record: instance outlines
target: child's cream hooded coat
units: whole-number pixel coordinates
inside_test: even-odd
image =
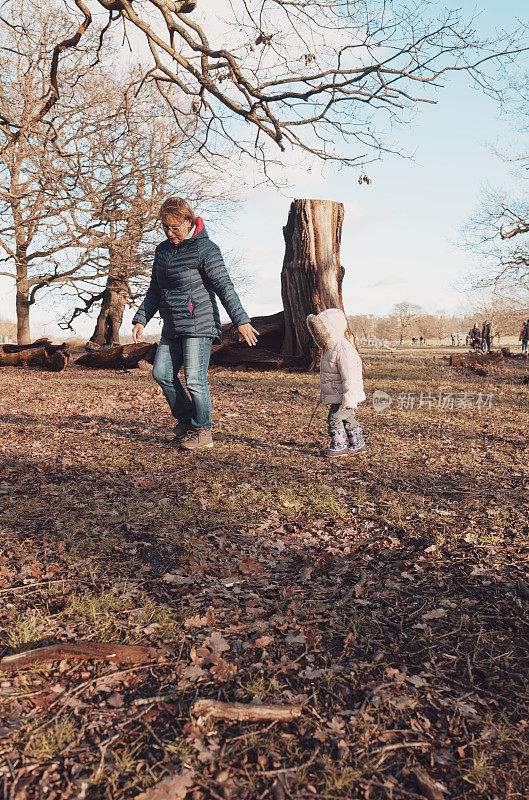
[[[355,409],[358,404],[366,399],[363,384],[361,359],[355,347],[344,335],[347,328],[347,321],[343,310],[332,308],[315,315],[308,315],[307,320],[307,325],[315,341],[323,350],[320,362],[321,396],[321,404],[328,405],[337,403],[344,407]]]

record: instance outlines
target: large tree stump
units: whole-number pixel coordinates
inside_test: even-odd
[[[141,360],[153,364],[157,348],[157,343],[143,343],[141,344],[132,344],[100,349],[96,350],[91,350],[76,360],[75,364],[79,366],[94,368],[109,369],[129,369],[136,368]]]
[[[68,363],[70,356],[69,346],[65,343],[58,345],[52,345],[48,339],[40,339],[31,344],[23,345],[15,345],[7,344],[0,348],[0,366],[30,367],[55,372],[62,372]]]
[[[342,287],[344,271],[339,259],[341,232],[344,214],[343,204],[331,201],[298,199],[292,202],[286,226],[283,230],[286,246],[281,281],[284,311],[273,315],[253,318],[253,325],[261,332],[257,346],[250,348],[238,342],[232,326],[223,326],[223,342],[213,347],[211,362],[214,365],[245,366],[264,369],[285,368],[306,369],[317,364],[318,351],[306,326],[306,317],[310,314],[317,314],[328,308],[343,308]]]
[[[282,348],[283,355],[308,366],[315,361],[317,350],[306,325],[306,317],[310,314],[316,314],[328,308],[339,308],[343,310],[342,285],[344,270],[340,263],[340,246],[344,209],[343,204],[334,201],[297,199],[292,202],[286,226],[283,229],[286,247],[281,278],[281,289],[284,311],[285,335]]]

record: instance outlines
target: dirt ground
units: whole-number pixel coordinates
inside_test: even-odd
[[[528,387],[521,382],[529,367],[519,359],[484,378],[451,370],[440,351],[364,353],[367,401],[358,410],[370,446],[364,455],[327,461],[318,454],[326,438],[322,407],[306,430],[318,395],[318,376],[214,370],[211,375],[216,441],[214,449],[186,455],[162,439],[170,420],[161,394],[147,372],[107,373],[72,368],[59,375],[4,368],[0,373],[0,596],[0,626],[4,656],[45,645],[84,640],[114,644],[142,644],[151,647],[147,661],[126,664],[66,658],[0,674],[0,791],[6,799],[274,800],[319,798],[509,800],[529,797],[528,701],[529,621]],[[301,704],[301,716],[289,722],[218,722],[192,713],[193,702],[201,698],[246,704]]]

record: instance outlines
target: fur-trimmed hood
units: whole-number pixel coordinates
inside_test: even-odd
[[[309,315],[306,320],[308,328],[315,341],[322,349],[320,364],[321,396],[322,403],[326,405],[337,403],[348,408],[356,408],[359,403],[365,400],[362,375],[362,363],[359,355],[353,343],[347,339],[345,335],[348,325],[346,316],[341,309],[331,308],[325,310],[317,315]]]
[[[318,346],[324,350],[328,350],[334,347],[344,338],[348,323],[344,313],[341,309],[333,308],[324,310],[317,315],[312,314],[308,316],[306,321],[310,332]]]

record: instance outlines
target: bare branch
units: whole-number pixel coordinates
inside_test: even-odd
[[[420,104],[436,102],[432,94],[451,72],[466,71],[480,89],[500,97],[502,88],[493,66],[511,62],[528,47],[524,29],[488,39],[481,38],[459,12],[449,11],[436,20],[429,2],[419,0],[412,8],[394,2],[390,10],[378,0],[358,0],[354,3],[320,0],[225,0],[222,20],[203,15],[199,1],[147,0],[141,5],[128,0],[96,0],[111,15],[101,37],[101,42],[116,17],[136,27],[148,43],[154,66],[146,71],[171,106],[203,120],[195,134],[199,150],[206,146],[200,135],[221,137],[258,161],[270,158],[265,143],[270,142],[282,152],[289,148],[299,148],[320,158],[352,165],[366,159],[365,146],[373,149],[375,158],[384,147],[372,122],[382,109],[401,121],[406,110]],[[350,142],[360,143],[360,153],[350,153]],[[175,88],[175,93],[163,88],[164,83]],[[338,141],[344,141],[344,151],[339,150]]]

